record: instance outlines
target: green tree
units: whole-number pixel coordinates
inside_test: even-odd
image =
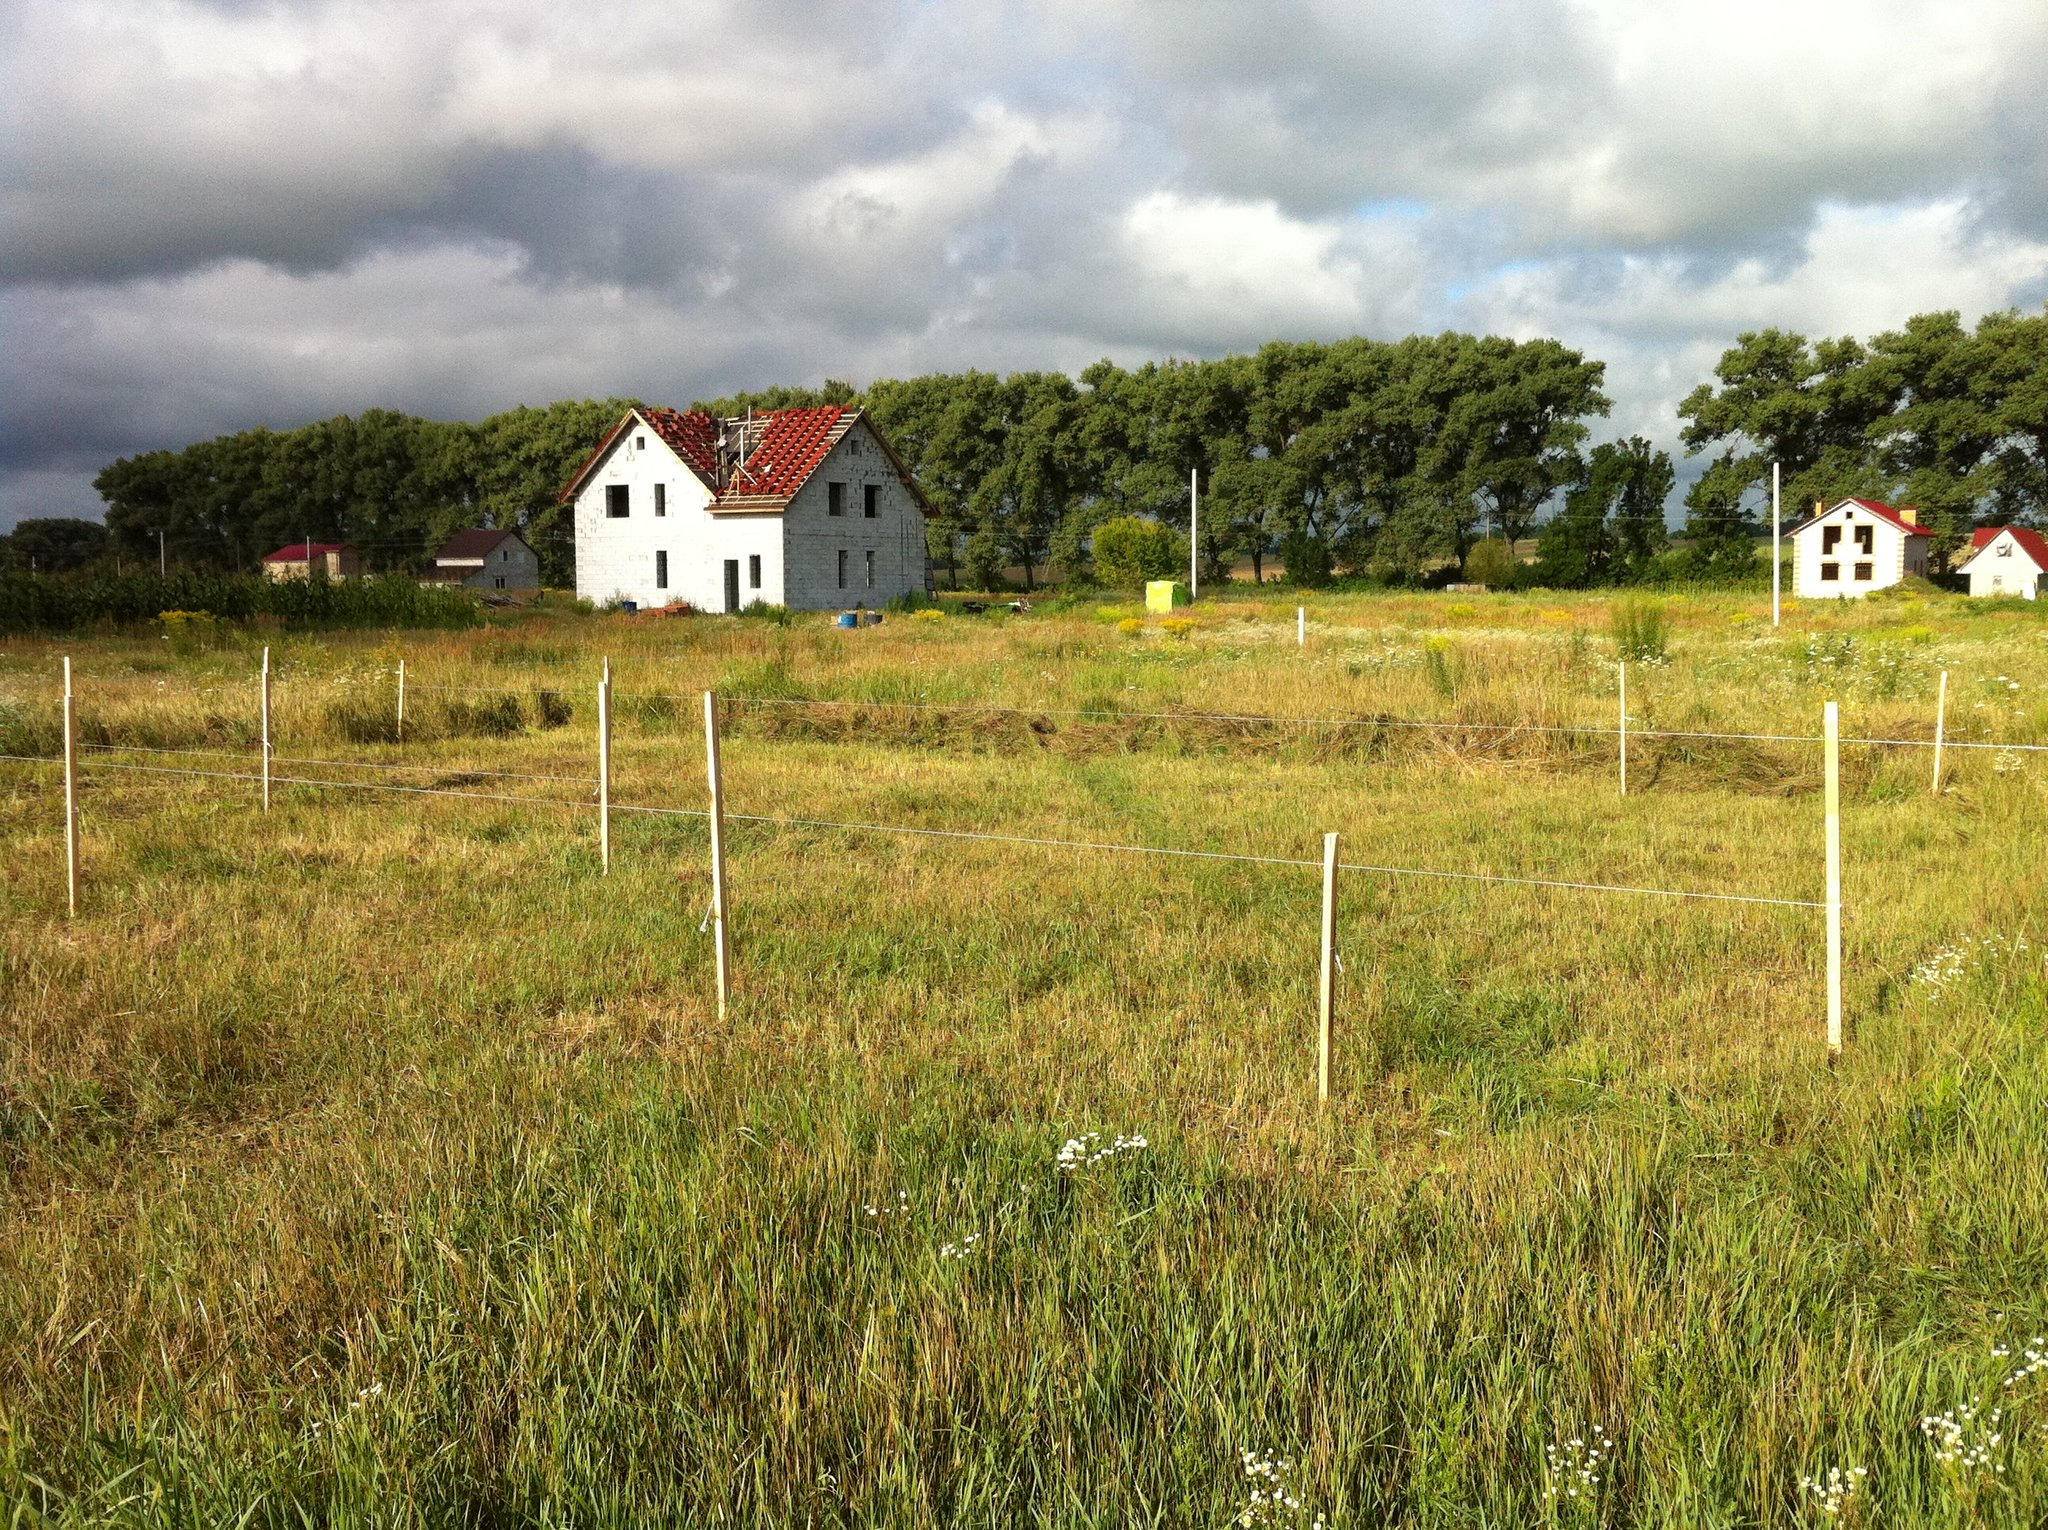
[[[1173,577],[1186,565],[1187,542],[1159,521],[1136,516],[1118,516],[1099,525],[1093,535],[1093,556],[1098,579],[1111,588],[1132,588],[1151,580]]]
[[[1537,548],[1543,582],[1559,588],[1582,588],[1639,579],[1667,540],[1663,512],[1676,477],[1669,456],[1639,436],[1596,446],[1566,493],[1562,508],[1545,526]]]
[[[110,545],[108,528],[102,523],[76,518],[29,518],[18,522],[11,534],[0,538],[0,567],[22,572],[63,573],[86,567],[105,557]]]

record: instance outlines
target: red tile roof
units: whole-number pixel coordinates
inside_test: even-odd
[[[1904,512],[1919,510],[1914,506],[1892,507],[1881,502],[1861,497],[1850,497],[1811,515],[1789,529],[1788,535],[1796,535],[1845,506],[1860,508],[1905,533],[1914,536],[1931,536],[1935,533],[1930,527],[1916,524],[1904,518]]]
[[[285,562],[305,562],[309,559],[308,544],[303,542],[296,544],[290,544],[264,556],[262,563]],[[349,543],[311,543],[311,557],[353,550]]]
[[[2048,536],[2037,530],[2019,527],[1978,528],[1973,534],[1971,545],[1972,556],[2003,533],[2009,533],[2041,570],[2048,573]]]
[[[718,423],[711,415],[698,412],[682,412],[665,408],[650,408],[642,411],[643,416],[656,432],[697,475],[715,488]]]
[[[629,414],[616,425],[573,475],[559,497],[566,502],[575,495],[624,430],[642,419],[713,492],[712,511],[780,511],[862,416],[861,410],[835,406],[760,411],[745,419],[743,439],[754,443],[744,460],[730,470],[730,482],[720,483],[719,445],[722,433],[731,433],[741,421],[721,421],[708,413],[645,408]],[[922,506],[923,497],[902,460],[876,432],[884,452]]]
[[[736,469],[731,483],[718,495],[721,502],[775,499],[787,503],[846,432],[858,412],[834,405],[817,408],[769,411],[753,417],[754,424],[764,423],[758,445]]]

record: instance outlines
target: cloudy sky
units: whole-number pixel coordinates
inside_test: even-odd
[[[1674,404],[1743,327],[1868,334],[1932,307],[1981,311],[2048,301],[2048,4],[2041,0],[1176,0],[834,0],[829,4],[407,0],[0,0],[0,529],[27,514],[98,514],[90,477],[116,455],[380,405],[467,419],[522,402],[627,393],[667,402],[782,381],[1220,354],[1267,340],[1460,329],[1563,338],[1608,361],[1614,431],[1674,441]]]

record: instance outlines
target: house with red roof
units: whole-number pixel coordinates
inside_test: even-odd
[[[560,493],[573,507],[577,594],[591,600],[653,607],[685,602],[701,611],[736,612],[756,602],[805,610],[874,605],[931,586],[924,521],[930,507],[906,466],[862,409],[828,406],[768,411],[730,418],[659,408],[633,409],[609,432]]]
[[[1932,530],[1919,524],[1919,512],[1915,506],[1894,507],[1872,499],[1851,497],[1828,509],[1817,501],[1814,514],[1790,531],[1794,547],[1794,590],[1799,599],[1858,596],[1899,583],[1906,577],[1927,575]]]
[[[2016,596],[2031,600],[2039,597],[2048,583],[2048,535],[2028,527],[1980,528],[1973,533],[1971,548],[1958,570],[1968,576],[1971,596]]]
[[[344,543],[302,542],[282,547],[264,556],[261,561],[265,575],[274,582],[304,579],[317,572],[332,580],[363,577],[362,555],[352,545]]]

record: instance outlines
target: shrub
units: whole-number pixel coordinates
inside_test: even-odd
[[[1181,617],[1167,617],[1161,623],[1162,629],[1174,639],[1185,641],[1197,624],[1192,619]]]
[[[1127,588],[1174,575],[1185,562],[1186,544],[1174,531],[1158,522],[1127,515],[1104,522],[1093,534],[1093,552],[1098,578],[1107,587]]]
[[[482,621],[479,605],[467,591],[426,585],[398,576],[333,581],[321,579],[274,582],[263,577],[176,571],[164,577],[151,572],[116,574],[102,570],[60,575],[0,574],[0,632],[67,631],[98,625],[134,626],[159,620],[168,613],[205,613],[223,622],[271,616],[289,627],[469,627]]]
[[[945,616],[945,612],[932,606],[911,612],[911,620],[923,623],[936,623],[942,621]]]
[[[1477,543],[1468,551],[1464,563],[1464,573],[1466,581],[1483,584],[1494,589],[1505,589],[1515,581],[1520,564],[1510,544],[1503,538],[1490,538]]]
[[[1279,549],[1279,556],[1290,583],[1300,588],[1320,588],[1329,585],[1333,575],[1333,564],[1329,546],[1303,530],[1296,530],[1283,539]]]
[[[1661,664],[1668,656],[1668,628],[1666,608],[1661,602],[1631,599],[1616,602],[1612,609],[1611,622],[1618,656],[1621,660]]]
[[[1127,636],[1136,636],[1142,633],[1144,623],[1141,619],[1134,617],[1127,617],[1117,621],[1117,630]]]

